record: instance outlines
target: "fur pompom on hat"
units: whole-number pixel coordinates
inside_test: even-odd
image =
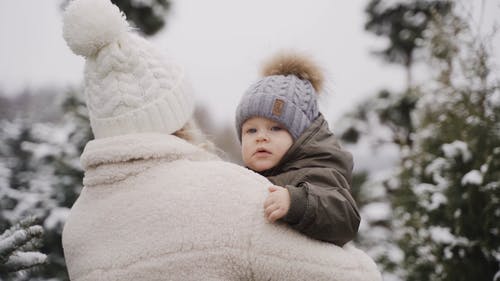
[[[125,19],[125,15],[119,10],[117,6],[113,5],[108,1],[96,0],[88,0],[86,1],[75,1],[68,6],[64,13],[64,17],[63,36],[68,45],[75,54],[87,57],[91,56],[104,46],[117,40],[121,36],[125,36],[130,27]]]
[[[238,136],[241,142],[241,131],[243,123],[247,120],[253,117],[262,117],[267,118],[284,125],[295,141],[309,126],[319,115],[317,100],[317,96],[322,90],[324,79],[323,73],[320,68],[313,60],[306,56],[295,52],[281,52],[270,59],[265,63],[262,69],[263,78],[252,84],[244,94],[236,110],[236,127]]]
[[[294,75],[303,80],[309,81],[318,95],[322,90],[324,79],[323,73],[317,64],[310,58],[304,55],[292,52],[282,52],[273,57],[263,65],[262,76],[285,75],[283,76]]]
[[[194,101],[191,89],[185,78],[183,69],[163,56],[153,45],[139,35],[132,33],[123,13],[108,0],[74,0],[68,5],[63,15],[63,36],[72,51],[86,59],[84,78],[85,94],[91,125],[95,138],[101,138],[134,133],[155,132],[171,134],[180,129],[191,118],[194,108]]]

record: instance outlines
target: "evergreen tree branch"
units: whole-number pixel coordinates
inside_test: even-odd
[[[0,270],[11,272],[27,268],[44,263],[46,259],[46,255],[36,252],[23,252],[23,247],[42,237],[43,233],[43,229],[40,225],[22,226],[23,228],[15,230],[20,226],[16,225],[2,233],[0,237]]]
[[[14,252],[10,257],[8,261],[2,266],[0,266],[0,269],[3,269],[9,272],[13,272],[25,269],[44,264],[47,259],[46,255],[39,252]]]

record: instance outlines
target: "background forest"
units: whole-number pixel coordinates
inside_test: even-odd
[[[362,212],[362,222],[356,244],[376,261],[386,280],[446,280],[450,281],[469,280],[500,281],[500,76],[499,61],[495,61],[493,40],[497,35],[495,26],[485,34],[479,32],[462,1],[416,0],[367,0],[365,31],[384,39],[387,45],[372,54],[388,65],[398,65],[406,77],[404,90],[398,91],[387,88],[373,93],[338,120],[330,120],[331,127],[346,148],[363,157],[354,158],[356,169],[353,192]],[[61,232],[68,212],[81,190],[83,173],[78,159],[86,143],[93,138],[81,89],[77,87],[70,90],[45,89],[28,91],[14,96],[0,94],[0,280],[68,281],[61,244]],[[136,1],[130,0],[113,0],[125,13],[129,21],[147,38],[165,28],[173,0]],[[209,119],[210,110],[201,104],[196,111],[196,119],[220,149],[224,159],[239,163],[238,145],[232,122],[217,125]],[[417,72],[424,77],[415,78]]]

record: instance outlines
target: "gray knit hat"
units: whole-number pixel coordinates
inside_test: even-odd
[[[321,71],[309,58],[292,53],[277,55],[265,65],[263,71],[264,77],[250,86],[243,96],[236,110],[236,128],[239,139],[241,142],[241,131],[243,123],[248,119],[255,117],[262,117],[270,119],[281,124],[285,127],[295,140],[309,127],[319,114],[317,100],[317,94],[321,89],[323,78]]]

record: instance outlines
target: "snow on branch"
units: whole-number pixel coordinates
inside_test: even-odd
[[[472,155],[468,147],[467,143],[466,143],[462,141],[456,140],[451,143],[447,143],[442,145],[442,149],[447,159],[448,158],[454,158],[458,156],[462,156],[462,161],[467,162],[472,159]]]
[[[43,228],[38,225],[32,225],[34,221],[32,218],[21,222],[7,230],[0,235],[0,271],[8,272],[12,272],[25,269],[45,263],[47,256],[41,253],[27,250],[30,246],[33,247],[38,240],[43,236]]]
[[[10,257],[8,261],[4,265],[7,270],[11,272],[29,268],[38,265],[40,265],[46,262],[47,256],[39,252],[14,252]]]

